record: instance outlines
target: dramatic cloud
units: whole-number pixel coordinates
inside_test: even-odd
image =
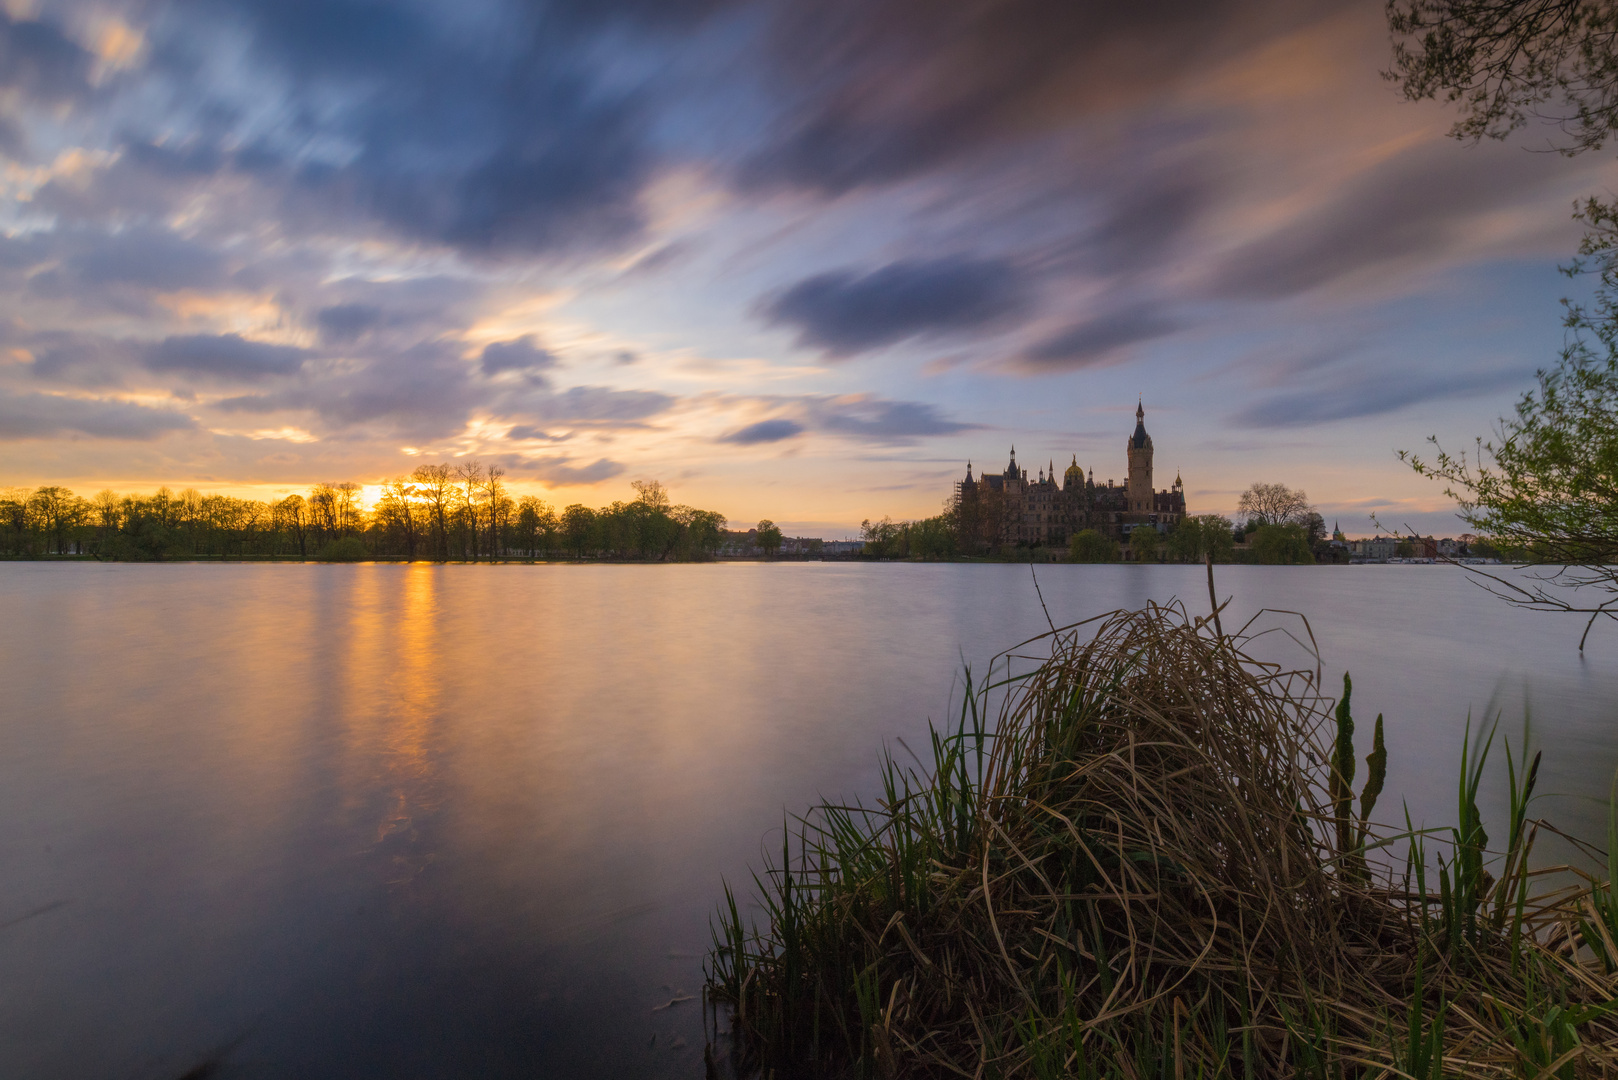
[[[1143,306],[1103,314],[1076,324],[1027,350],[1022,358],[1025,365],[1034,369],[1057,370],[1081,368],[1116,361],[1129,346],[1165,336],[1180,329],[1180,324],[1161,312]]]
[[[101,439],[150,440],[170,432],[188,430],[197,426],[192,418],[182,413],[125,402],[77,398],[35,393],[12,395],[0,391],[0,440],[39,439],[78,435]]]
[[[161,372],[177,371],[239,381],[254,381],[274,376],[293,374],[301,368],[310,354],[306,349],[247,340],[236,334],[174,336],[152,345],[145,351],[144,364],[149,370]]]
[[[720,442],[741,445],[750,445],[770,443],[785,440],[801,434],[805,429],[803,425],[795,421],[787,419],[771,419],[757,422],[723,436]]]
[[[289,211],[368,216],[407,236],[457,247],[471,253],[538,253],[615,243],[635,235],[643,225],[638,196],[653,173],[645,104],[632,92],[605,84],[586,60],[589,43],[536,12],[507,11],[508,25],[470,38],[450,7],[367,3],[360,0],[274,0],[213,7],[189,5],[190,22],[163,25],[177,37],[170,50],[184,57],[204,41],[246,36],[261,77],[286,97],[278,126],[224,152],[224,167],[285,191]]]
[[[405,472],[417,453],[503,458],[521,480],[590,485],[629,472],[735,487],[714,503],[740,507],[774,489],[766,465],[790,449],[810,496],[857,520],[853,491],[893,490],[895,515],[936,505],[935,459],[958,454],[978,427],[1035,450],[1122,429],[1141,389],[1177,420],[1152,427],[1161,455],[1226,445],[1231,421],[1248,429],[1241,453],[1306,442],[1333,467],[1359,453],[1368,422],[1302,437],[1301,427],[1385,416],[1418,400],[1435,431],[1453,429],[1493,403],[1559,347],[1557,260],[1577,248],[1566,209],[1576,195],[1618,188],[1609,157],[1526,153],[1520,143],[1467,148],[1442,139],[1453,110],[1401,102],[1377,74],[1388,49],[1382,8],[1323,0],[1147,0],[1128,6],[1049,0],[545,0],[541,3],[347,0],[0,4],[0,385],[7,483],[99,473],[109,440],[187,432],[147,453],[168,482],[203,476],[246,482],[349,459],[357,477]]]
[[[491,375],[506,371],[541,371],[555,366],[557,362],[555,355],[538,345],[533,335],[526,335],[515,340],[492,343],[486,346],[480,356],[483,373]]]
[[[961,332],[988,327],[1024,309],[1028,300],[1020,273],[1003,260],[959,256],[941,259],[899,261],[866,273],[845,270],[825,273],[805,279],[767,300],[762,309],[770,323],[798,328],[800,344],[817,347],[834,356],[846,357],[919,335]]]
[[[892,182],[991,150],[1009,151],[1017,139],[1104,109],[1118,109],[1219,61],[1256,36],[1281,32],[1309,6],[1254,2],[1158,0],[1126,5],[1082,4],[1053,0],[939,5],[922,0],[875,4],[854,0],[787,3],[774,28],[767,62],[770,80],[788,107],[772,127],[768,144],[749,157],[740,171],[744,185],[792,185],[837,195],[868,184]]]

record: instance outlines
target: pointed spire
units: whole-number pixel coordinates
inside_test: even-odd
[[[1143,397],[1138,400],[1137,415],[1137,421],[1143,421],[1144,414],[1143,403]]]

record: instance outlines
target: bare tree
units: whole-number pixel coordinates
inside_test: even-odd
[[[478,491],[479,498],[486,508],[485,516],[488,530],[488,552],[492,561],[499,553],[499,531],[508,515],[512,504],[502,479],[506,471],[501,467],[491,463],[482,479]]]
[[[631,482],[631,487],[637,492],[637,501],[653,508],[666,509],[671,505],[670,497],[666,488],[657,480],[644,481],[636,480]]]
[[[307,537],[308,513],[305,501],[300,495],[292,494],[274,505],[274,515],[277,528],[294,536],[298,544],[300,557],[307,557]]]
[[[413,501],[417,493],[416,487],[401,477],[388,482],[383,489],[383,504],[398,526],[405,541],[408,560],[414,561],[416,557],[420,524],[417,509]]]
[[[476,561],[478,552],[477,548],[479,521],[478,504],[481,500],[484,477],[482,466],[475,458],[456,467],[455,476],[460,482],[459,496],[461,512],[465,514],[468,536],[467,546],[472,561]]]
[[[447,560],[447,517],[454,481],[450,468],[444,464],[419,466],[410,474],[418,493],[425,498],[436,536],[437,559]]]
[[[1287,524],[1307,525],[1314,508],[1309,504],[1305,492],[1300,489],[1291,489],[1281,483],[1255,483],[1239,498],[1238,513],[1244,516],[1251,522],[1274,525]]]
[[[67,554],[67,533],[81,520],[88,508],[84,501],[65,488],[54,486],[40,487],[28,500],[29,507],[37,517],[46,536],[46,552],[54,544],[57,554]]]

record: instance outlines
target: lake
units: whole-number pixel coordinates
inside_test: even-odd
[[[0,576],[0,1076],[171,1080],[222,1053],[221,1077],[701,1077],[701,963],[722,879],[743,886],[764,849],[779,849],[782,817],[819,797],[870,795],[879,751],[949,715],[963,656],[980,671],[990,655],[1046,628],[1026,565],[807,564],[450,566],[2,564]],[[1598,840],[1618,753],[1618,626],[1598,626],[1580,657],[1581,620],[1516,611],[1445,566],[1266,567],[1217,567],[1227,630],[1265,606],[1308,615],[1332,686],[1351,670],[1362,743],[1377,712],[1385,713],[1390,759],[1384,817],[1405,797],[1416,819],[1450,824],[1463,726],[1498,712],[1515,745],[1526,706],[1545,757],[1537,812]],[[1058,623],[1180,596],[1199,615],[1208,607],[1202,567],[1050,565],[1037,570],[1045,600]],[[1499,830],[1502,768],[1492,770],[1485,824]]]

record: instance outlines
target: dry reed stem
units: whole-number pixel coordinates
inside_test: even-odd
[[[1440,935],[1429,912],[1443,902],[1339,845],[1331,797],[1331,712],[1306,620],[1292,639],[1316,658],[1315,670],[1290,669],[1252,657],[1255,623],[1224,636],[1176,607],[1152,606],[1054,630],[1012,653],[1036,666],[969,693],[957,732],[936,737],[930,772],[887,763],[887,794],[878,808],[823,806],[801,820],[799,856],[760,877],[772,924],[751,938],[737,925],[715,940],[709,994],[733,1010],[735,1066],[809,1075],[991,1076],[1411,1076],[1407,1017],[1417,1008],[1418,1036],[1442,1007],[1443,1076],[1606,1076],[1618,1054],[1618,1026],[1606,1012],[1580,1017],[1571,1049],[1557,1043],[1545,1009],[1602,1005],[1618,991],[1581,936],[1592,915],[1589,887],[1529,896],[1521,924],[1495,925],[1491,912],[1508,913],[1513,890],[1552,871],[1527,871],[1525,846],[1478,900],[1476,942]],[[1544,1032],[1545,1062],[1508,1035]],[[1389,845],[1401,837],[1371,823],[1365,843]],[[1002,702],[993,724],[967,724],[996,697]]]

